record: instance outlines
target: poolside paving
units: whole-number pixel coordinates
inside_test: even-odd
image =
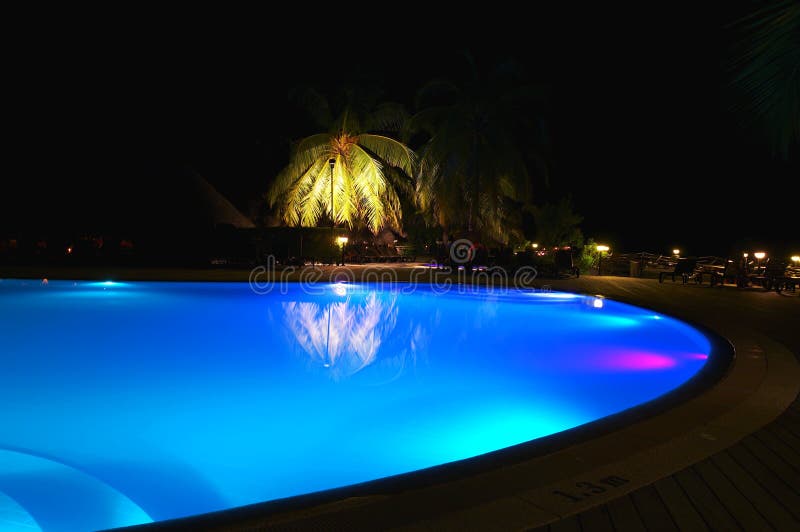
[[[565,530],[800,530],[800,364],[800,293],[777,293],[756,289],[723,288],[621,277],[586,277],[559,281],[537,280],[536,286],[601,295],[647,307],[705,325],[733,342],[738,356],[729,374],[716,387],[664,414],[580,444],[520,464],[421,490],[353,498],[282,513],[194,524],[190,529],[215,530],[328,529]],[[246,280],[248,272],[181,273],[177,269],[171,279]],[[158,273],[114,271],[115,279],[159,278]],[[565,497],[554,491],[569,492],[576,484],[591,492],[591,496]],[[414,267],[395,268],[401,280],[409,277]],[[174,528],[166,523],[156,529],[184,529],[187,523],[176,523]],[[0,278],[21,276],[1,271]],[[29,277],[43,276],[43,272],[31,271]]]

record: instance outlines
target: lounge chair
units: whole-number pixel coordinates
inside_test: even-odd
[[[383,245],[379,247],[379,253],[381,257],[382,262],[396,263],[400,261],[400,255],[395,246],[391,245]]]
[[[797,279],[787,272],[788,265],[786,261],[769,260],[761,272],[750,276],[750,280],[761,284],[768,291],[773,289],[779,293],[785,289],[790,289],[794,292]]]
[[[722,286],[727,282],[734,284],[741,288],[748,286],[750,280],[742,263],[739,261],[727,259],[724,266],[715,264],[710,264],[700,265],[695,272],[695,280],[701,285],[704,278],[708,276],[712,287],[717,285]]]
[[[697,263],[697,259],[679,258],[672,272],[659,272],[659,283],[663,283],[665,276],[671,276],[673,283],[675,280],[676,276],[680,276],[683,284],[687,283],[689,279],[695,275],[695,268]]]
[[[399,255],[399,262],[415,262],[416,258],[414,246],[410,245],[400,245],[395,247]]]

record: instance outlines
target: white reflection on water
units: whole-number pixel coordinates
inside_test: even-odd
[[[287,325],[297,342],[315,363],[329,369],[333,379],[338,379],[355,374],[375,362],[381,346],[396,326],[398,310],[396,294],[380,299],[374,292],[367,295],[364,299],[356,300],[349,297],[343,301],[328,302],[324,304],[312,302],[287,302],[282,304]]]

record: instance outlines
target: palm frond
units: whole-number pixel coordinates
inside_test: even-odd
[[[735,39],[726,66],[729,76],[729,108],[739,114],[741,125],[748,129],[761,129],[775,150],[786,158],[800,146],[800,44],[800,4],[792,0],[785,0],[771,4],[732,24],[729,28]]]
[[[408,112],[402,104],[388,102],[380,105],[371,113],[367,117],[364,123],[364,130],[372,132],[391,132],[395,133],[401,131],[409,118]]]
[[[329,172],[322,170],[316,177],[313,183],[308,189],[304,196],[300,200],[298,207],[300,214],[300,225],[305,226],[314,226],[321,216],[324,210],[330,211],[330,203],[327,199],[330,188],[331,177]]]
[[[362,130],[361,121],[357,113],[348,105],[332,125],[331,132],[335,135],[344,133],[351,134],[355,134]]]
[[[378,232],[384,221],[385,208],[383,198],[387,185],[380,163],[356,143],[353,147],[352,165],[354,176],[354,185],[361,200],[361,206],[369,227],[374,232]]]
[[[412,150],[402,143],[389,137],[371,134],[363,134],[359,136],[358,143],[373,153],[381,160],[387,164],[401,169],[409,176],[413,175],[416,156]]]
[[[407,122],[404,131],[404,136],[409,137],[414,134],[419,133],[424,133],[430,136],[434,135],[439,127],[450,111],[450,107],[446,106],[434,106],[422,110],[414,114]]]
[[[321,158],[297,179],[285,195],[282,207],[284,221],[290,226],[302,225],[301,220],[301,210],[307,197],[320,173],[324,171],[327,161]]]

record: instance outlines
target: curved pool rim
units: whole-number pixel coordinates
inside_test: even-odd
[[[232,526],[252,520],[304,510],[349,499],[391,495],[455,481],[533,460],[566,448],[609,434],[664,413],[701,395],[719,383],[732,367],[736,356],[735,348],[731,342],[707,326],[690,319],[679,317],[650,306],[634,303],[616,297],[606,299],[632,307],[655,312],[693,327],[709,341],[711,348],[707,361],[699,371],[681,385],[654,399],[627,409],[567,430],[483,454],[418,470],[349,485],[211,512],[116,529],[136,531],[204,529],[221,526]],[[583,296],[606,297],[600,294],[575,291],[557,291]],[[382,284],[366,282],[357,284]]]

